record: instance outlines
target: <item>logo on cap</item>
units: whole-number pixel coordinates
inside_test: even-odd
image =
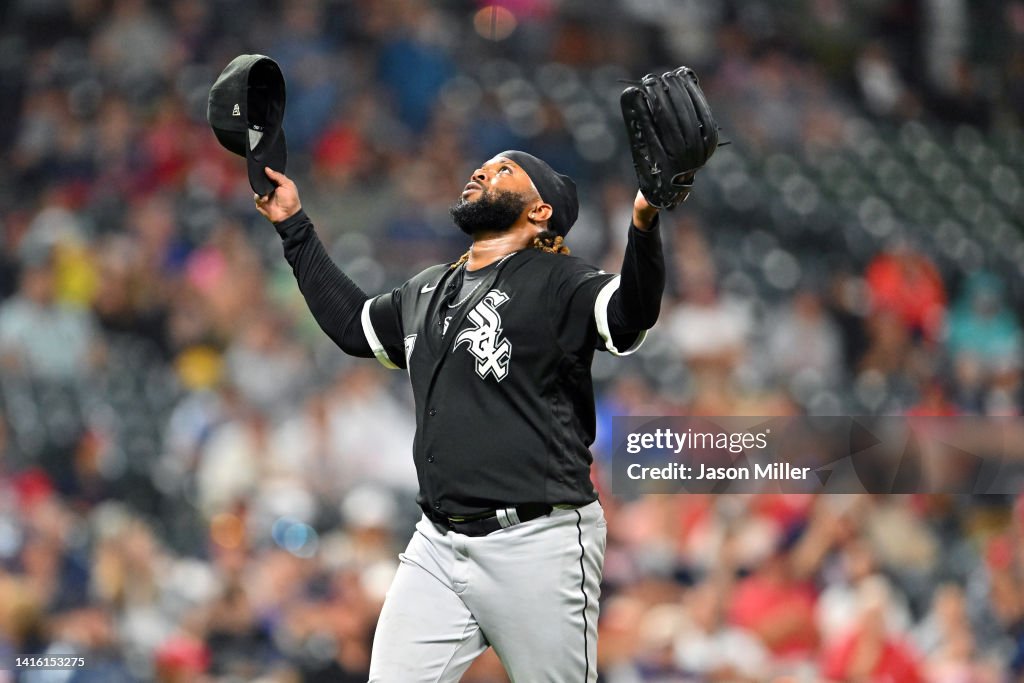
[[[238,103],[235,103],[233,108],[232,111],[232,116],[236,117],[240,116],[240,108]]]

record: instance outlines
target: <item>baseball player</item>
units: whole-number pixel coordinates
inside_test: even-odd
[[[623,356],[636,350],[657,318],[665,280],[657,205],[672,206],[686,197],[695,169],[709,157],[714,145],[682,174],[665,161],[651,172],[660,157],[650,149],[658,132],[645,121],[631,125],[624,92],[623,105],[642,188],[635,201],[620,275],[607,274],[570,255],[562,242],[578,215],[575,183],[536,157],[521,151],[503,151],[476,168],[451,212],[455,224],[473,239],[469,251],[456,262],[430,267],[392,291],[370,298],[332,263],[302,207],[295,184],[280,172],[264,170],[277,189],[255,198],[258,211],[275,225],[302,293],[320,325],[344,352],[408,371],[414,396],[417,428],[413,449],[423,515],[403,555],[377,624],[369,676],[372,683],[456,682],[478,655],[492,645],[513,682],[595,682],[599,590],[606,537],[605,520],[589,475],[596,420],[590,367],[595,350]],[[690,104],[686,120],[702,120]]]

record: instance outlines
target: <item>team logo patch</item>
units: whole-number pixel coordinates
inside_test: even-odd
[[[508,301],[510,297],[499,290],[494,289],[489,291],[484,297],[468,314],[468,320],[473,326],[462,331],[456,338],[453,350],[465,343],[469,351],[477,360],[475,367],[477,373],[483,380],[491,373],[499,383],[508,373],[512,347],[508,340],[502,337],[502,319],[497,309]]]

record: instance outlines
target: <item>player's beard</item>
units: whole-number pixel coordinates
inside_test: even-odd
[[[482,191],[480,197],[473,202],[462,198],[448,209],[455,223],[462,231],[471,236],[481,232],[505,232],[511,228],[527,206],[527,201],[519,195],[507,190],[488,190]]]

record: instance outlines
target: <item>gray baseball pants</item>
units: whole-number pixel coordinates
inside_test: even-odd
[[[513,683],[593,683],[597,680],[596,647],[601,575],[606,542],[606,525],[601,505],[596,501],[578,509],[555,509],[551,514],[480,537],[471,537],[451,531],[443,532],[425,516],[420,520],[405,552],[400,555],[400,566],[385,599],[373,642],[369,683],[456,683],[475,658],[492,645]]]

